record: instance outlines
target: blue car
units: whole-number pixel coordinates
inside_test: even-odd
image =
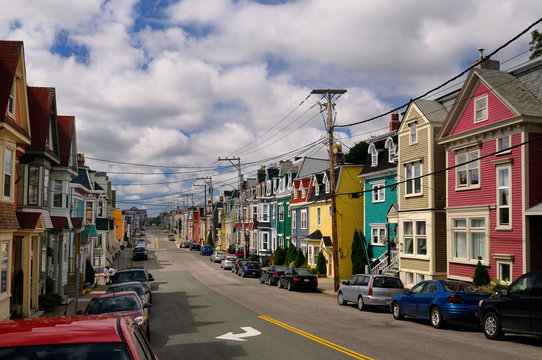
[[[262,277],[261,276],[262,271],[259,262],[248,261],[242,264],[241,264],[238,271],[238,275],[242,277],[251,276],[258,278]]]
[[[213,249],[211,245],[203,245],[200,250],[200,254],[203,255],[209,255],[213,254]]]
[[[404,294],[395,296],[390,303],[390,309],[395,319],[400,320],[406,316],[410,316],[430,320],[431,325],[435,328],[441,328],[446,321],[451,320],[457,320],[476,321],[478,313],[478,305],[480,301],[489,297],[489,294],[485,293],[469,283],[451,280],[427,280],[414,285],[411,290]]]

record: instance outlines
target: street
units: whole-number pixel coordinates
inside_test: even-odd
[[[452,324],[441,330],[434,329],[425,321],[409,318],[398,322],[384,309],[371,309],[361,312],[354,306],[339,307],[334,296],[325,293],[292,292],[260,284],[257,278],[242,278],[220,268],[220,264],[210,262],[208,256],[201,256],[199,252],[176,248],[174,242],[168,241],[166,234],[148,228],[147,235],[150,253],[149,260],[134,262],[132,266],[144,266],[154,275],[152,312],[150,321],[152,346],[160,359],[255,359],[300,358],[323,359],[436,359],[540,359],[542,351],[539,337],[507,335],[503,341],[489,341],[474,324]]]

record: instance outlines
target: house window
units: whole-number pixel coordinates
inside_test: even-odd
[[[328,205],[328,217],[331,218],[332,218],[332,209],[331,205]]]
[[[474,100],[474,105],[475,117],[474,122],[478,122],[482,121],[487,120],[488,116],[488,102],[487,95],[484,95]]]
[[[264,222],[268,222],[269,220],[269,205],[267,204],[263,204],[262,207],[262,221]]]
[[[456,153],[456,161],[458,165],[456,168],[457,187],[462,188],[479,187],[479,160],[477,160],[479,157],[479,149],[464,151]]]
[[[372,184],[372,202],[375,203],[384,202],[385,200],[385,190],[384,183],[380,182],[382,183]]]
[[[410,144],[416,144],[417,142],[417,123],[415,122],[413,122],[409,124],[409,132],[410,130],[409,138]]]
[[[421,161],[410,163],[405,165],[406,171],[406,195],[416,195],[422,193],[421,186]]]
[[[510,152],[511,141],[510,136],[505,136],[507,137],[499,138],[497,140],[497,151],[501,153],[498,154],[497,155]]]
[[[12,85],[11,92],[9,96],[8,103],[8,114],[13,117],[14,109],[14,104],[16,85],[16,80],[15,80]]]
[[[49,178],[49,170],[45,168],[44,167],[44,172],[43,191],[43,206],[48,206],[48,198]]]
[[[39,183],[39,167],[35,166],[29,166],[28,171],[28,205],[38,205]]]
[[[406,272],[405,277],[405,281],[407,285],[410,285],[414,284],[414,274],[411,272]]]
[[[405,254],[418,255],[427,255],[426,221],[403,221],[404,250]]]
[[[371,244],[374,245],[382,245],[384,244],[384,240],[386,237],[386,230],[385,225],[371,225]]]
[[[325,193],[329,193],[330,191],[330,183],[327,179],[325,182]]]
[[[418,283],[425,280],[425,275],[423,274],[416,274],[416,280],[417,278],[416,282]]]
[[[296,229],[297,225],[296,210],[291,210],[292,218],[292,229]]]
[[[475,260],[479,259],[484,260],[486,259],[486,222],[485,218],[474,217],[472,218],[460,218],[452,219],[452,235],[453,239],[452,250],[452,257],[458,259],[471,260]]]
[[[314,185],[315,195],[318,196],[319,196],[319,185],[316,179],[316,177],[314,181]]]
[[[321,224],[321,207],[317,207],[316,210],[316,222],[317,226],[320,226]]]
[[[0,294],[4,295],[7,291],[8,271],[8,259],[10,258],[9,253],[9,241],[2,241],[0,244],[0,276],[1,280],[0,287]]]
[[[391,137],[388,137],[385,143],[385,147],[388,151],[388,159],[389,163],[394,163],[396,158],[396,146]]]
[[[305,209],[303,210],[301,210],[301,229],[307,229],[307,210]]]
[[[510,226],[510,167],[501,167],[497,169],[498,188],[497,201],[498,214],[497,215],[498,219],[497,220],[498,226]]]
[[[85,215],[86,223],[87,224],[92,224],[93,216],[93,203],[89,201],[85,203],[86,207]]]
[[[371,156],[371,167],[376,167],[378,164],[378,153],[374,144],[375,143],[371,143],[369,146],[368,151]]]
[[[269,234],[266,232],[262,232],[262,250],[268,250],[268,242]]]
[[[54,191],[53,199],[53,206],[56,207],[62,207],[62,200],[63,196],[62,195],[63,185],[61,180],[54,180],[53,185],[53,193]]]
[[[505,262],[497,261],[497,277],[501,282],[506,284],[510,283],[511,279],[512,269],[512,263],[510,262]]]
[[[10,199],[11,197],[11,187],[12,171],[13,155],[13,151],[9,149],[5,148],[4,161],[4,199]]]
[[[284,221],[284,205],[282,204],[280,204],[278,208],[279,214],[279,221],[282,222]]]
[[[53,148],[52,143],[53,139],[52,132],[52,119],[50,119],[49,124],[48,133],[46,139],[46,146],[50,149],[52,150]]]

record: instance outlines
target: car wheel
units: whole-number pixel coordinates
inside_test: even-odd
[[[282,282],[280,280],[277,282],[277,286],[278,288],[282,288],[283,286],[282,287]]]
[[[435,328],[442,328],[443,324],[442,316],[441,312],[438,307],[434,306],[435,307],[431,308],[430,317],[431,325]]]
[[[243,271],[242,273],[241,271],[241,277],[245,277],[246,275],[247,274]]]
[[[267,285],[271,286],[273,284],[270,276],[267,281]]]
[[[364,304],[362,296],[360,296],[358,297],[357,306],[360,311],[362,311],[364,310]]]
[[[343,294],[340,290],[337,296],[337,300],[338,304],[342,306],[345,305],[346,305],[346,301],[344,299]]]
[[[397,301],[394,301],[392,306],[392,310],[393,316],[396,320],[402,320],[404,317],[405,316],[401,314],[401,310],[400,305]]]
[[[483,323],[483,330],[485,337],[492,340],[496,340],[501,338],[503,334],[500,322],[498,317],[495,312],[489,312],[484,316]]]
[[[287,290],[290,291],[292,291],[293,290],[293,286],[292,282],[289,281],[287,286]]]
[[[262,277],[260,277],[259,282],[260,284],[264,284],[264,281]]]

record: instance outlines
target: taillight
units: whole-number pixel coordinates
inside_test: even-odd
[[[292,279],[295,283],[296,282],[300,280],[296,277],[292,277],[294,278]]]
[[[448,303],[463,303],[463,299],[460,296],[456,295],[452,295],[448,297],[447,300]]]
[[[275,272],[271,275],[275,276],[278,276],[278,272]]]
[[[373,292],[372,280],[369,286],[368,293],[369,296],[372,296]]]

